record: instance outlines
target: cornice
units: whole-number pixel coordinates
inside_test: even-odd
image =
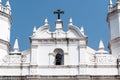
[[[12,17],[8,14],[1,11],[0,10],[0,15],[1,15],[8,18],[10,22],[11,24],[12,22]]]

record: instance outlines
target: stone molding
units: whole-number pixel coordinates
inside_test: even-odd
[[[0,10],[0,15],[4,15],[3,16],[8,18],[11,24],[12,22],[12,17],[8,14],[1,11]]]

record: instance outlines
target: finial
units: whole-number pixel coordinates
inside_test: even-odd
[[[104,45],[102,40],[100,40],[99,46],[99,50],[95,53],[99,54],[102,53],[103,54],[107,54],[109,52],[105,50]]]
[[[33,33],[35,33],[37,29],[36,30],[36,26],[34,26]]]
[[[2,4],[2,0],[0,0],[0,4]]]
[[[72,17],[71,19],[70,17],[69,24],[69,25],[73,25]]]
[[[0,0],[0,5],[2,8],[2,0]]]
[[[109,5],[113,5],[112,0],[109,0]]]
[[[108,12],[111,12],[113,5],[112,0],[109,0],[108,8]]]
[[[84,35],[84,27],[82,25],[80,30],[83,35]]]
[[[14,49],[14,52],[19,52],[19,50],[18,39],[16,38],[13,49]]]
[[[10,5],[9,0],[7,0],[6,5],[6,7],[10,10],[11,10],[11,6]]]
[[[100,40],[99,46],[99,50],[104,50],[104,45],[102,40]]]
[[[45,25],[48,25],[48,19],[46,17],[45,21]]]
[[[119,4],[120,2],[120,0],[116,0],[116,4]]]

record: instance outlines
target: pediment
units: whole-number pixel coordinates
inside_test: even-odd
[[[60,39],[61,37],[61,39],[65,38],[74,39],[85,39],[88,37],[86,35],[82,34],[79,28],[75,26],[71,25],[68,26],[68,31],[66,32],[61,29],[62,30],[56,30],[53,32],[50,31],[49,26],[50,25],[45,25],[43,26],[42,26],[39,28],[38,29],[31,37],[31,38],[40,39],[46,39],[59,38]]]
[[[49,29],[49,25],[44,25],[40,27],[39,27],[35,33],[32,33],[34,34],[30,37],[33,38],[41,39],[44,38],[50,38],[51,37]]]
[[[87,36],[83,34],[82,33],[78,27],[73,25],[69,25],[68,27],[68,31],[67,34],[69,38],[74,38],[83,39],[87,38]]]

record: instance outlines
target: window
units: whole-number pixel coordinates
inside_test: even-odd
[[[63,65],[64,63],[64,54],[62,49],[55,49],[55,51],[54,51],[56,55],[55,56],[55,65]]]
[[[62,60],[63,56],[62,55],[58,53],[55,58],[56,63],[54,64],[58,65],[62,65]]]

